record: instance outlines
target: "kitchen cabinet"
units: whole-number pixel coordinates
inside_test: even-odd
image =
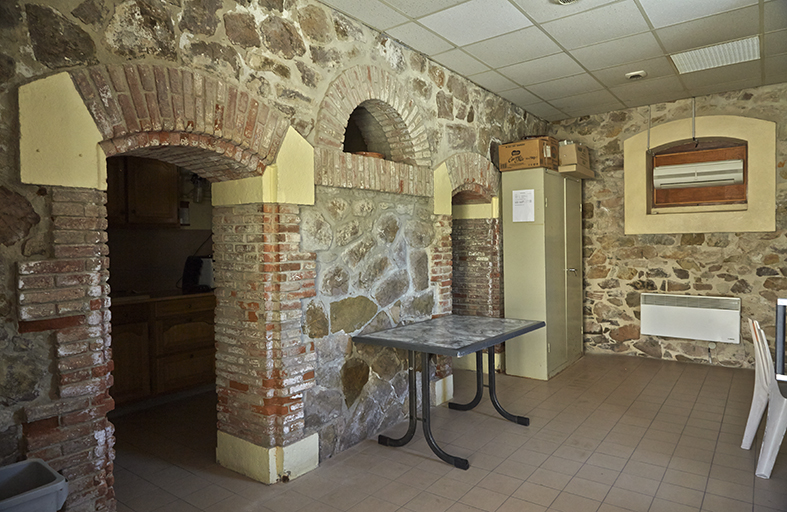
[[[126,298],[111,306],[114,372],[114,384],[110,392],[114,399],[119,404],[186,389],[215,381],[214,313],[216,301],[211,293],[160,298],[138,297]]]
[[[107,204],[108,222],[111,227],[130,226],[166,226],[175,227],[179,226],[178,213],[179,200],[178,193],[178,171],[176,165],[153,159],[125,156],[107,158]]]
[[[502,172],[504,305],[506,317],[546,321],[546,328],[529,333],[506,343],[505,362],[506,373],[545,380],[553,376],[581,357],[583,348],[582,331],[582,281],[581,182],[546,168]],[[533,213],[523,221],[514,222],[513,197],[516,191],[520,198],[532,197],[531,206],[521,205]]]

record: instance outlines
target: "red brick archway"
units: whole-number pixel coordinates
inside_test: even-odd
[[[55,346],[56,375],[50,402],[25,408],[24,437],[29,457],[43,457],[68,478],[70,490],[66,510],[113,510],[113,429],[105,414],[115,406],[109,393],[112,369],[108,281],[105,193],[99,190],[48,186],[53,223],[52,246],[48,259],[19,263],[19,331],[49,333]],[[299,336],[292,330],[298,325],[299,298],[313,293],[313,275],[300,269],[301,259],[307,267],[311,255],[298,253],[289,241],[299,224],[298,208],[274,204],[255,204],[215,209],[214,234],[217,289],[216,332],[219,358],[217,384],[220,400],[219,429],[263,446],[281,445],[302,436],[303,420],[301,401],[303,383],[313,377],[313,370],[305,366],[290,372],[269,360],[286,357],[286,351],[299,352]],[[151,157],[182,166],[213,182],[258,176],[274,161],[290,121],[238,86],[194,71],[160,66],[129,64],[120,66],[98,66],[71,72],[71,77],[104,139],[100,144],[107,156],[126,154]],[[243,350],[249,365],[240,368],[227,362]],[[234,356],[221,357],[221,350],[234,345]],[[245,265],[238,265],[241,250]],[[254,358],[270,364],[254,364]],[[221,242],[239,239],[238,244]]]

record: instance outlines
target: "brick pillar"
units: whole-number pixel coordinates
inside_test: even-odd
[[[214,255],[218,305],[216,317],[218,414],[220,431],[258,446],[268,448],[288,445],[301,439],[304,433],[303,391],[313,385],[315,355],[312,342],[301,335],[302,314],[301,299],[314,296],[315,253],[300,253],[299,210],[297,206],[270,204],[249,204],[214,208]]]
[[[431,255],[432,263],[430,273],[430,281],[436,285],[436,310],[433,316],[443,316],[452,312],[452,240],[451,232],[452,228],[451,215],[435,215],[434,227],[436,241]]]
[[[53,259],[18,263],[19,333],[34,332],[50,333],[54,344],[55,374],[52,399],[25,407],[23,430],[27,457],[41,457],[66,477],[69,483],[69,494],[64,511],[97,511],[114,510],[113,463],[114,429],[105,414],[115,407],[108,391],[113,382],[110,373],[112,367],[109,329],[107,251],[105,193],[97,190],[51,187]]]

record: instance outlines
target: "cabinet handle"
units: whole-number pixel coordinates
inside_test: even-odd
[[[569,268],[565,270],[568,272],[570,272],[574,274],[574,276],[578,276],[578,272],[576,268]]]

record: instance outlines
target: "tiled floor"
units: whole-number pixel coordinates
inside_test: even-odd
[[[453,411],[441,406],[433,410],[434,433],[447,452],[469,458],[472,467],[464,472],[435,459],[421,435],[405,448],[386,448],[371,439],[323,463],[318,469],[289,483],[264,486],[214,464],[215,401],[211,393],[117,419],[115,487],[119,511],[199,511],[320,512],[324,511],[505,512],[592,512],[787,511],[787,455],[781,453],[770,481],[754,477],[754,465],[761,432],[752,451],[741,450],[740,444],[751,398],[754,372],[619,356],[589,356],[547,383],[500,375],[498,382],[500,400],[509,411],[530,416],[532,425],[524,427],[503,420],[493,410],[487,398],[472,412]],[[458,401],[474,395],[474,377],[469,371],[454,376]],[[404,431],[404,424],[390,431],[396,436]]]

